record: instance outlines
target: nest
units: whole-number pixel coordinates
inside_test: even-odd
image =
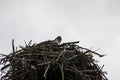
[[[2,57],[0,61],[0,64],[3,65],[1,69],[2,75],[1,80],[108,80],[105,75],[105,72],[103,72],[101,67],[97,64],[95,59],[93,58],[94,54],[100,56],[98,57],[102,57],[105,55],[101,55],[95,52],[85,48],[81,47],[77,45],[78,41],[59,44],[55,43],[51,40],[42,42],[37,44],[31,44],[31,40],[27,45],[26,43],[25,47],[20,46],[20,50],[15,50],[14,45],[14,39],[12,42],[13,50],[13,52],[8,55],[2,54],[1,55]]]

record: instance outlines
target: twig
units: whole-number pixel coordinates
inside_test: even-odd
[[[46,75],[50,67],[50,65],[49,63],[44,73],[43,78],[44,76],[46,80],[47,78],[47,76]]]
[[[15,55],[15,50],[14,43],[14,39],[12,39],[12,46],[13,52]]]
[[[86,50],[88,51],[84,52],[84,54],[88,52],[91,52],[99,56],[100,57],[102,57],[106,55],[107,54],[102,55],[98,53],[96,53],[96,52],[86,48],[80,47],[79,48]]]
[[[63,61],[61,64],[56,62],[58,65],[61,71],[62,79],[63,80],[64,80],[64,74],[63,65]]]

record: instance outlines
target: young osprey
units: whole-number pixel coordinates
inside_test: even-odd
[[[53,39],[53,43],[57,43],[59,46],[62,40],[61,36],[58,36],[57,39],[56,37],[54,41]]]

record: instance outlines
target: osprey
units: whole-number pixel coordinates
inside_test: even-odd
[[[62,40],[61,36],[58,36],[57,39],[56,37],[54,41],[53,39],[53,43],[57,43],[59,46]]]

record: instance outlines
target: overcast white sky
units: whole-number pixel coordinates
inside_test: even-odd
[[[104,64],[105,65],[104,70],[108,72],[108,76],[109,80],[119,80],[120,78],[119,74],[120,72],[120,49],[119,51],[120,45],[120,0],[0,0],[0,53],[4,53],[8,54],[12,51],[11,46],[11,41],[14,37],[16,46],[25,44],[24,43],[24,41],[28,42],[32,40],[37,43],[46,40],[50,39],[54,39],[56,36],[61,35],[63,39],[63,41],[74,41],[79,40],[80,42],[80,46],[86,47],[88,48],[93,47],[93,50],[100,48],[99,53],[108,55],[100,59],[100,64]]]

